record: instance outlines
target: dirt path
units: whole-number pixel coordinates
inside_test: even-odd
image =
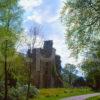
[[[100,95],[100,93],[96,93],[92,94],[89,94],[77,96],[69,97],[70,98],[60,99],[63,100],[84,100],[90,97],[96,96]]]

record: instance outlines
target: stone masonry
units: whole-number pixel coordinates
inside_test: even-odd
[[[56,87],[60,87],[62,86],[61,77],[61,63],[60,56],[58,55],[56,55],[56,51],[53,47],[53,43],[50,39],[49,41],[44,41],[44,45],[43,48],[35,48],[31,51],[33,52],[31,54],[29,49],[28,52],[28,57],[31,57],[32,59],[31,65],[32,67],[32,76],[31,74],[32,84],[33,84],[38,88],[47,88]]]

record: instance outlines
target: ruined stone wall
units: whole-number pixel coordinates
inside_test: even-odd
[[[57,77],[58,74],[60,75],[61,69],[61,65],[60,56],[57,56],[55,52],[55,50],[52,45],[53,45],[53,42],[51,41],[46,41],[44,42],[44,46],[43,48],[33,49],[31,56],[32,58],[32,74],[31,78],[32,76],[32,81],[34,85],[35,85],[39,88],[46,88],[53,87],[57,87],[61,86],[61,82],[60,82],[58,77],[57,79],[58,75]],[[56,70],[55,75],[53,73],[54,70],[55,72]],[[56,74],[56,72],[57,73],[57,76]]]

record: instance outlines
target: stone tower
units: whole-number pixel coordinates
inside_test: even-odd
[[[57,87],[61,87],[62,85],[61,80],[58,78],[61,78],[60,73],[61,75],[61,63],[60,56],[56,55],[56,51],[53,47],[53,43],[50,39],[49,41],[44,41],[44,45],[43,48],[35,48],[32,50],[32,54],[31,54],[29,49],[28,53],[28,57],[29,55],[32,59],[31,66],[32,64],[32,82],[36,87],[40,88],[44,88]]]

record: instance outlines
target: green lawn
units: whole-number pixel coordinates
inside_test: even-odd
[[[54,89],[42,89],[41,88],[40,93],[38,97],[39,98],[31,99],[32,100],[58,100],[65,97],[74,96],[84,94],[92,93],[94,92],[90,90],[92,89],[86,88],[79,88],[81,89],[77,88],[65,88],[67,89],[63,88],[56,88]]]
[[[96,96],[94,97],[89,98],[86,100],[100,100],[100,96]]]

